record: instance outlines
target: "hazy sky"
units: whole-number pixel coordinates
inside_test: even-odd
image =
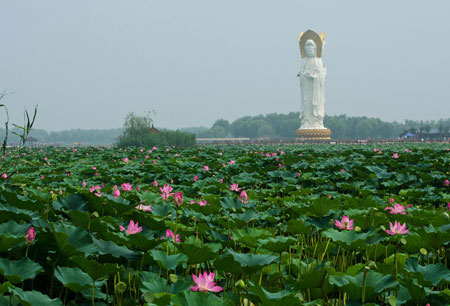
[[[106,128],[121,127],[127,112],[141,113],[146,110],[155,110],[154,122],[157,127],[175,128],[197,126],[211,126],[216,119],[223,118],[231,121],[245,115],[256,115],[274,112],[283,113],[300,110],[300,90],[297,75],[300,64],[298,33],[308,29],[327,32],[323,61],[327,71],[325,113],[378,117],[385,120],[450,118],[450,1],[416,1],[412,0],[380,1],[298,1],[232,0],[224,1],[202,0],[139,1],[87,0],[66,1],[56,0],[0,0],[0,89],[11,93],[5,100],[14,121],[21,122],[24,109],[39,104],[36,127],[54,131],[75,128]]]

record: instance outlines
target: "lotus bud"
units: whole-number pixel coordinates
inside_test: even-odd
[[[235,285],[235,287],[247,288],[246,287],[245,282],[241,279],[237,281]]]
[[[183,202],[183,196],[181,192],[177,192],[174,197],[174,202],[175,202],[177,206],[181,206]]]
[[[34,227],[30,227],[27,232],[26,237],[26,242],[32,244],[35,239],[35,231]]]
[[[127,287],[126,283],[124,282],[119,282],[118,284],[117,282],[116,289],[115,287],[117,293],[122,294],[126,291]]]

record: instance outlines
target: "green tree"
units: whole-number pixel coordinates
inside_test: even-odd
[[[171,146],[173,145],[182,147],[193,146],[196,144],[195,134],[185,133],[177,130],[177,131],[164,130],[157,132],[153,130],[153,122],[149,112],[145,112],[144,115],[140,116],[130,113],[126,116],[124,126],[123,134],[117,145],[122,147],[129,146]]]

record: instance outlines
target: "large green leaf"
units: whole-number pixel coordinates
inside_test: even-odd
[[[88,211],[87,203],[86,199],[83,195],[79,194],[71,194],[69,195],[63,199],[59,198],[57,201],[53,202],[53,206],[57,209],[65,208],[69,210],[73,210]]]
[[[171,305],[178,306],[192,306],[197,305],[220,306],[224,306],[228,304],[224,302],[221,299],[214,295],[209,293],[201,292],[186,291],[182,291],[174,297],[172,298]]]
[[[270,237],[265,239],[259,240],[259,242],[260,246],[275,253],[281,253],[286,250],[297,241],[297,240],[292,237],[278,236],[274,238]]]
[[[173,270],[180,264],[186,261],[187,261],[188,257],[185,255],[180,253],[173,255],[167,255],[167,253],[163,251],[157,250],[152,250],[150,253],[155,261],[156,261],[161,268],[168,270]]]
[[[234,258],[234,256],[230,254],[226,254],[221,256],[214,261],[214,268],[220,271],[227,272],[231,273],[235,275],[241,274],[243,271],[242,267],[241,269],[241,264],[237,262]]]
[[[389,178],[392,174],[381,168],[376,166],[366,166],[366,170],[367,169],[373,173],[375,174],[378,179],[382,179]]]
[[[4,258],[0,258],[0,273],[7,279],[13,283],[19,283],[27,279],[34,279],[37,274],[45,270],[38,264],[27,258],[23,258],[17,261]]]
[[[366,276],[366,290],[365,295],[366,301],[374,301],[378,294],[390,290],[394,290],[399,288],[399,284],[393,275],[385,275],[373,271],[369,271]],[[329,283],[338,287],[340,291],[347,292],[351,299],[355,301],[359,301],[362,296],[362,290],[363,284],[364,272],[361,272],[354,277],[340,273],[333,275],[329,276]]]
[[[4,234],[8,233],[7,234],[11,236],[24,238],[28,229],[32,226],[26,223],[22,224],[17,223],[12,220],[8,220],[10,221],[0,224],[0,233]]]
[[[25,240],[25,235],[22,237],[12,236],[8,234],[1,234],[0,237],[0,253],[5,252],[18,245],[22,242],[22,244]]]
[[[93,242],[97,247],[100,255],[108,254],[111,255],[116,258],[123,257],[129,260],[137,259],[136,258],[140,256],[139,255],[138,253],[133,252],[126,247],[124,246],[120,246],[115,243],[111,241],[107,241],[99,240],[95,238],[93,238]]]
[[[279,261],[279,257],[274,255],[266,254],[258,254],[246,253],[246,254],[234,252],[231,248],[226,251],[233,256],[235,261],[239,263],[242,269],[248,273],[253,273],[259,270],[263,267],[272,263]]]
[[[321,217],[328,216],[332,211],[338,207],[340,203],[337,200],[326,197],[326,198],[315,199],[312,204],[312,206],[310,206],[308,210],[308,214],[309,214],[316,217]]]
[[[255,248],[258,244],[258,240],[260,239],[264,239],[269,237],[273,235],[272,234],[271,232],[265,229],[258,228],[252,227],[246,227],[245,229],[241,229],[233,232],[233,239],[246,245],[249,247]]]
[[[353,230],[341,230],[341,231],[334,229],[330,228],[322,232],[322,236],[329,238],[334,242],[339,244],[344,247],[349,246],[352,248],[361,247],[365,248],[367,244],[364,242],[372,233],[358,233]]]
[[[119,269],[117,264],[111,264],[107,263],[103,264],[100,263],[95,260],[91,260],[86,258],[82,256],[76,256],[70,258],[71,261],[76,263],[83,271],[89,274],[89,276],[96,280],[115,273],[120,270]]]
[[[67,223],[54,223],[53,226],[53,232],[54,236],[60,251],[67,256],[73,255],[77,252],[81,252],[87,255],[94,254],[98,252],[98,248],[93,242],[91,235],[85,230]],[[74,246],[76,251],[75,253],[73,248]]]
[[[188,263],[191,264],[195,264],[202,263],[209,260],[212,260],[218,257],[218,254],[212,250],[207,245],[203,246],[198,246],[194,244],[182,243],[175,245],[181,253],[185,254],[188,258]]]
[[[143,293],[149,292],[150,293],[162,293],[166,292],[168,284],[168,280],[161,278],[157,278],[159,279],[153,279],[148,281],[142,282],[142,285],[140,289]],[[171,284],[168,288],[168,292],[172,294],[177,294],[182,291],[187,290],[193,285],[189,284],[182,280],[178,280],[177,282]]]
[[[58,266],[55,270],[54,275],[64,286],[77,293],[84,289],[92,287],[93,279],[89,275],[78,268],[62,267]]]
[[[0,204],[0,223],[2,223],[10,220],[21,221],[21,220],[30,221],[39,217],[39,214],[28,210],[22,209],[17,208],[13,206],[7,206],[2,204],[1,206]]]
[[[272,293],[267,290],[261,286],[250,285],[248,291],[258,296],[262,303],[259,305],[270,306],[275,306],[298,305],[302,305],[299,299],[295,297],[295,291],[284,290]]]
[[[10,287],[9,292],[13,294],[19,298],[25,306],[61,306],[63,305],[62,301],[58,298],[51,299],[50,297],[38,291],[32,290],[34,291],[24,291],[17,287],[15,288],[11,288]]]
[[[442,282],[446,282],[446,283],[450,282],[450,270],[444,265],[440,263],[436,264],[428,264],[424,266],[418,264],[418,259],[413,257],[409,257],[405,263],[404,268],[407,272],[414,273],[418,279],[420,284],[426,286],[436,286]]]

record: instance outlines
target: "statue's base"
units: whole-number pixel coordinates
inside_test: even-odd
[[[331,130],[329,129],[297,129],[296,132],[296,141],[321,140],[330,140],[331,138]]]

